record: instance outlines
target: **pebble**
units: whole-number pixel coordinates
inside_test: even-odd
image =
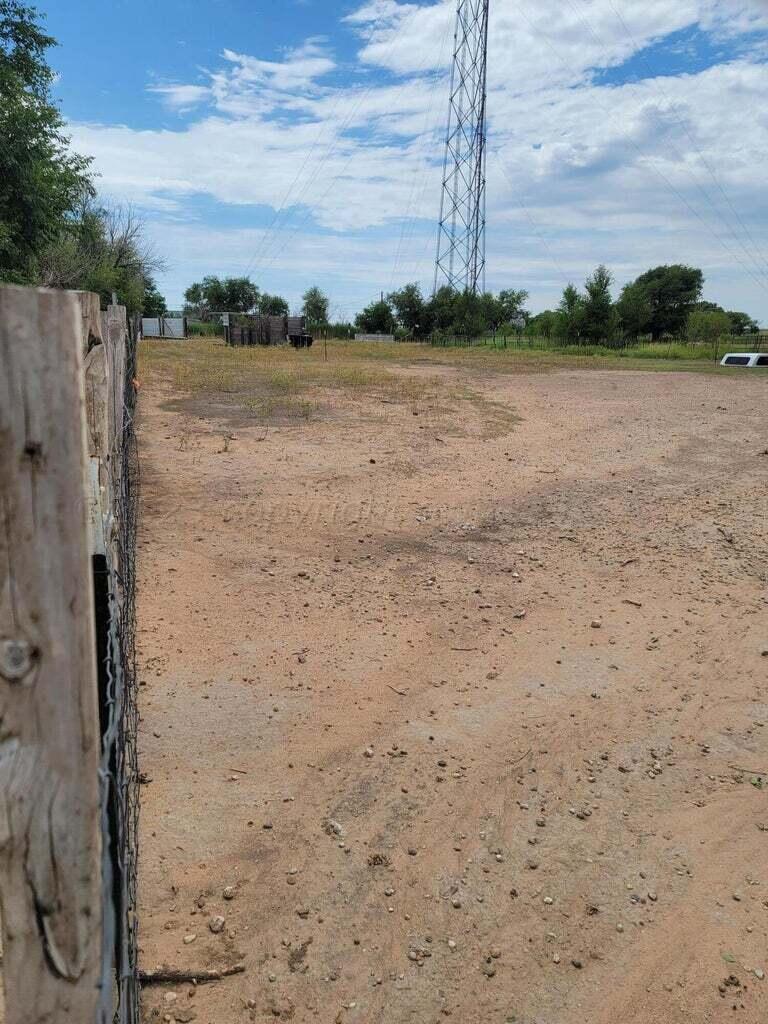
[[[217,915],[210,919],[209,925],[210,931],[215,934],[219,934],[224,930],[225,924],[225,917]]]
[[[554,901],[555,900],[551,897],[548,896],[544,897],[543,901],[545,905],[549,906],[553,905]]]
[[[374,751],[372,747],[367,747],[364,751],[364,757],[370,759],[374,757]]]
[[[760,968],[756,968],[753,972],[756,978],[761,981],[765,979],[765,971]]]
[[[457,947],[457,943],[452,939],[448,939],[447,944],[448,948],[453,951],[455,951]]]
[[[236,894],[235,888],[231,886],[227,886],[223,891],[223,897],[225,900],[230,901],[234,899]]]
[[[184,944],[188,945],[192,943],[197,939],[197,935],[193,933],[185,935],[183,939]]]
[[[593,619],[590,624],[592,629],[598,629],[602,628],[602,624],[601,620],[597,619]]]

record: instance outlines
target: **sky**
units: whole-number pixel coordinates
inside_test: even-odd
[[[168,265],[157,280],[171,308],[180,308],[186,286],[208,274],[251,277],[263,290],[283,294],[296,310],[307,287],[317,284],[330,295],[332,318],[346,320],[379,295],[414,280],[432,289],[456,0],[410,3],[380,0],[35,0],[59,46],[50,56],[57,74],[56,91],[75,150],[93,156],[100,194],[110,202],[131,203],[145,219],[149,236]],[[768,323],[768,0],[490,0],[487,288],[525,288],[532,313],[555,306],[566,283],[579,284],[602,262],[615,276],[615,291],[654,264],[687,263],[704,269],[706,297]]]

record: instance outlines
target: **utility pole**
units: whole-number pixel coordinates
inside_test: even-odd
[[[448,122],[446,140],[434,286],[434,292],[442,285],[475,294],[485,289],[486,254],[485,249],[486,219],[487,109],[487,67],[489,0],[457,0],[457,10]]]

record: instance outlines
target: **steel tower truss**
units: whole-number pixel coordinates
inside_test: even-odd
[[[443,180],[434,290],[446,284],[458,291],[467,290],[475,294],[485,289],[486,168],[487,152],[486,114],[487,102],[487,60],[489,0],[457,0],[457,14]]]

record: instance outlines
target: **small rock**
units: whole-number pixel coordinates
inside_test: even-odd
[[[374,757],[374,751],[372,747],[367,747],[364,751],[364,757],[370,759]]]
[[[183,940],[184,944],[188,945],[192,943],[197,939],[197,935],[193,933],[184,936]]]
[[[210,931],[215,934],[219,934],[224,930],[225,924],[225,917],[217,915],[210,919],[209,925]]]
[[[756,968],[753,972],[756,978],[761,981],[765,979],[765,971],[760,968]]]
[[[590,624],[591,628],[598,629],[602,628],[602,621],[598,619],[593,619]]]
[[[231,886],[227,886],[223,891],[223,897],[225,900],[230,901],[234,899],[236,894],[235,888]]]

